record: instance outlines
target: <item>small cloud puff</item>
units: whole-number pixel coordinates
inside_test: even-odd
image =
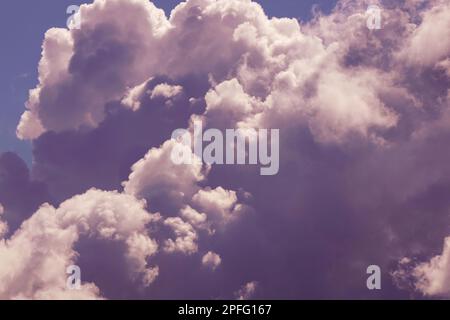
[[[217,254],[213,252],[210,251],[204,255],[202,259],[202,262],[203,266],[210,268],[212,270],[216,270],[220,265],[222,261],[221,257]]]

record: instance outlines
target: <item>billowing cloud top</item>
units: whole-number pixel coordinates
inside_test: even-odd
[[[30,173],[18,158],[8,153],[0,158],[0,261],[9,261],[0,265],[0,298],[113,298],[118,296],[156,298],[326,298],[448,295],[448,215],[450,208],[450,153],[445,146],[450,136],[450,2],[443,0],[376,1],[382,11],[382,29],[368,30],[366,8],[375,1],[342,0],[329,15],[318,13],[306,24],[289,18],[269,18],[259,4],[249,0],[189,0],[178,5],[169,16],[146,0],[97,0],[80,8],[80,29],[49,29],[45,36],[39,70],[39,84],[31,93],[17,129],[18,138],[32,141],[34,160]],[[252,166],[176,165],[169,160],[175,142],[169,139],[173,129],[192,128],[192,120],[201,120],[209,128],[280,128],[280,173],[271,177],[259,177]],[[373,264],[380,265],[387,284],[381,292],[369,292],[364,281],[366,267]],[[65,267],[78,262],[88,275],[80,291],[67,291]],[[101,275],[95,272],[96,252],[106,252],[103,263],[110,268]]]

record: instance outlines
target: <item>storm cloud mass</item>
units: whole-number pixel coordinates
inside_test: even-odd
[[[178,5],[168,16],[148,0],[97,0],[79,10],[80,28],[47,30],[39,66],[39,84],[31,92],[17,130],[17,138],[33,142],[33,162],[30,169],[16,154],[4,153],[0,157],[0,298],[52,299],[139,298],[156,299],[411,298],[450,297],[450,43],[450,3],[446,0],[341,0],[330,14],[317,13],[308,23],[288,18],[269,18],[260,5],[249,0],[189,0]],[[169,159],[176,142],[170,136],[178,127],[192,130],[194,121],[201,120],[206,128],[231,129],[280,129],[280,165],[278,175],[260,176],[257,166],[192,164],[176,165]],[[77,263],[83,272],[82,290],[69,290],[66,286],[66,267]],[[382,267],[382,290],[368,291],[366,268],[372,264]],[[382,8],[382,29],[368,30],[366,10],[371,3]]]

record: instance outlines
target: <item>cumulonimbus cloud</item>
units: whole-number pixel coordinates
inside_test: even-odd
[[[146,225],[159,219],[158,215],[149,214],[145,209],[145,202],[137,200],[131,196],[110,192],[106,192],[92,189],[83,195],[77,196],[63,203],[57,208],[45,204],[29,219],[20,228],[11,238],[0,243],[0,256],[3,262],[0,267],[0,297],[20,299],[35,299],[96,298],[100,297],[100,290],[92,283],[83,284],[81,290],[70,290],[66,285],[66,268],[74,263],[78,254],[74,249],[75,243],[82,237],[90,237],[123,242],[126,247],[125,256],[133,275],[142,273],[142,279],[146,285],[150,284],[157,274],[157,268],[147,267],[147,258],[155,254],[158,249],[158,244],[146,233]]]
[[[176,273],[163,277],[169,260],[181,254],[201,260],[198,252],[217,252],[224,263],[216,272],[228,280],[223,284],[230,296],[258,272],[258,283],[270,297],[345,297],[359,294],[366,283],[358,283],[356,275],[376,260],[388,276],[392,262],[407,256],[436,256],[447,233],[450,152],[441,147],[449,138],[450,75],[449,4],[446,0],[410,1],[386,4],[376,0],[382,10],[382,30],[368,30],[365,11],[373,1],[341,0],[329,15],[318,13],[306,24],[289,18],[269,18],[258,3],[245,0],[189,0],[178,5],[169,17],[147,0],[99,0],[80,8],[81,29],[51,29],[46,33],[39,69],[39,85],[32,90],[17,131],[18,138],[33,140],[35,161],[25,185],[40,183],[50,192],[36,199],[52,198],[58,205],[40,208],[10,239],[5,239],[0,254],[24,261],[17,282],[4,284],[0,293],[7,297],[64,297],[61,279],[48,278],[43,268],[27,274],[33,260],[45,265],[45,256],[21,256],[18,251],[22,243],[30,253],[37,249],[28,238],[34,236],[30,227],[48,216],[52,229],[45,227],[43,233],[62,232],[69,238],[48,240],[43,246],[61,245],[58,278],[65,264],[74,261],[74,244],[87,228],[96,238],[124,241],[129,248],[126,258],[149,283],[160,273],[164,286],[188,297],[197,297],[195,290],[203,274],[195,269],[189,270],[191,286],[178,287]],[[281,128],[280,174],[265,180],[254,175],[253,168],[205,166],[200,163],[178,167],[169,160],[173,144],[169,133],[178,128],[188,128],[193,119],[201,119],[208,128]],[[413,268],[415,288],[423,294],[443,294],[439,286],[446,283],[445,250],[442,256]],[[127,230],[127,221],[113,221],[116,199],[125,199],[136,207],[136,222]],[[161,217],[154,235],[144,227],[150,212],[159,212]],[[18,201],[11,195],[0,198],[8,215]],[[67,203],[80,213],[65,225]],[[101,295],[93,284],[85,290],[91,298]],[[253,284],[241,289],[239,297],[251,296]],[[0,278],[10,279],[12,270],[2,268]],[[398,293],[393,286],[382,293],[389,297]],[[42,290],[29,289],[43,277]],[[104,199],[86,209],[91,197]],[[216,288],[207,288],[208,298],[218,295]],[[160,269],[145,266],[153,259]],[[92,187],[108,190],[83,192]],[[159,297],[156,289],[147,294]],[[146,199],[148,209],[141,206]]]

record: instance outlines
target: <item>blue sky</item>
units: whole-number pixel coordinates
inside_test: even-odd
[[[72,0],[42,0],[38,1],[20,0],[7,0],[2,2],[2,9],[0,15],[0,39],[2,39],[0,66],[0,95],[2,103],[0,107],[0,152],[12,151],[17,153],[29,162],[31,158],[31,147],[29,143],[18,141],[15,135],[15,129],[21,114],[24,109],[24,103],[27,99],[29,89],[35,87],[37,80],[37,67],[40,56],[41,45],[45,31],[52,27],[64,27],[67,19],[66,9],[69,5],[86,3],[86,1]],[[324,11],[330,11],[337,0],[258,0],[270,16],[280,16],[295,17],[305,21],[310,18],[312,5],[317,5]],[[168,13],[180,0],[155,0],[154,3]]]

